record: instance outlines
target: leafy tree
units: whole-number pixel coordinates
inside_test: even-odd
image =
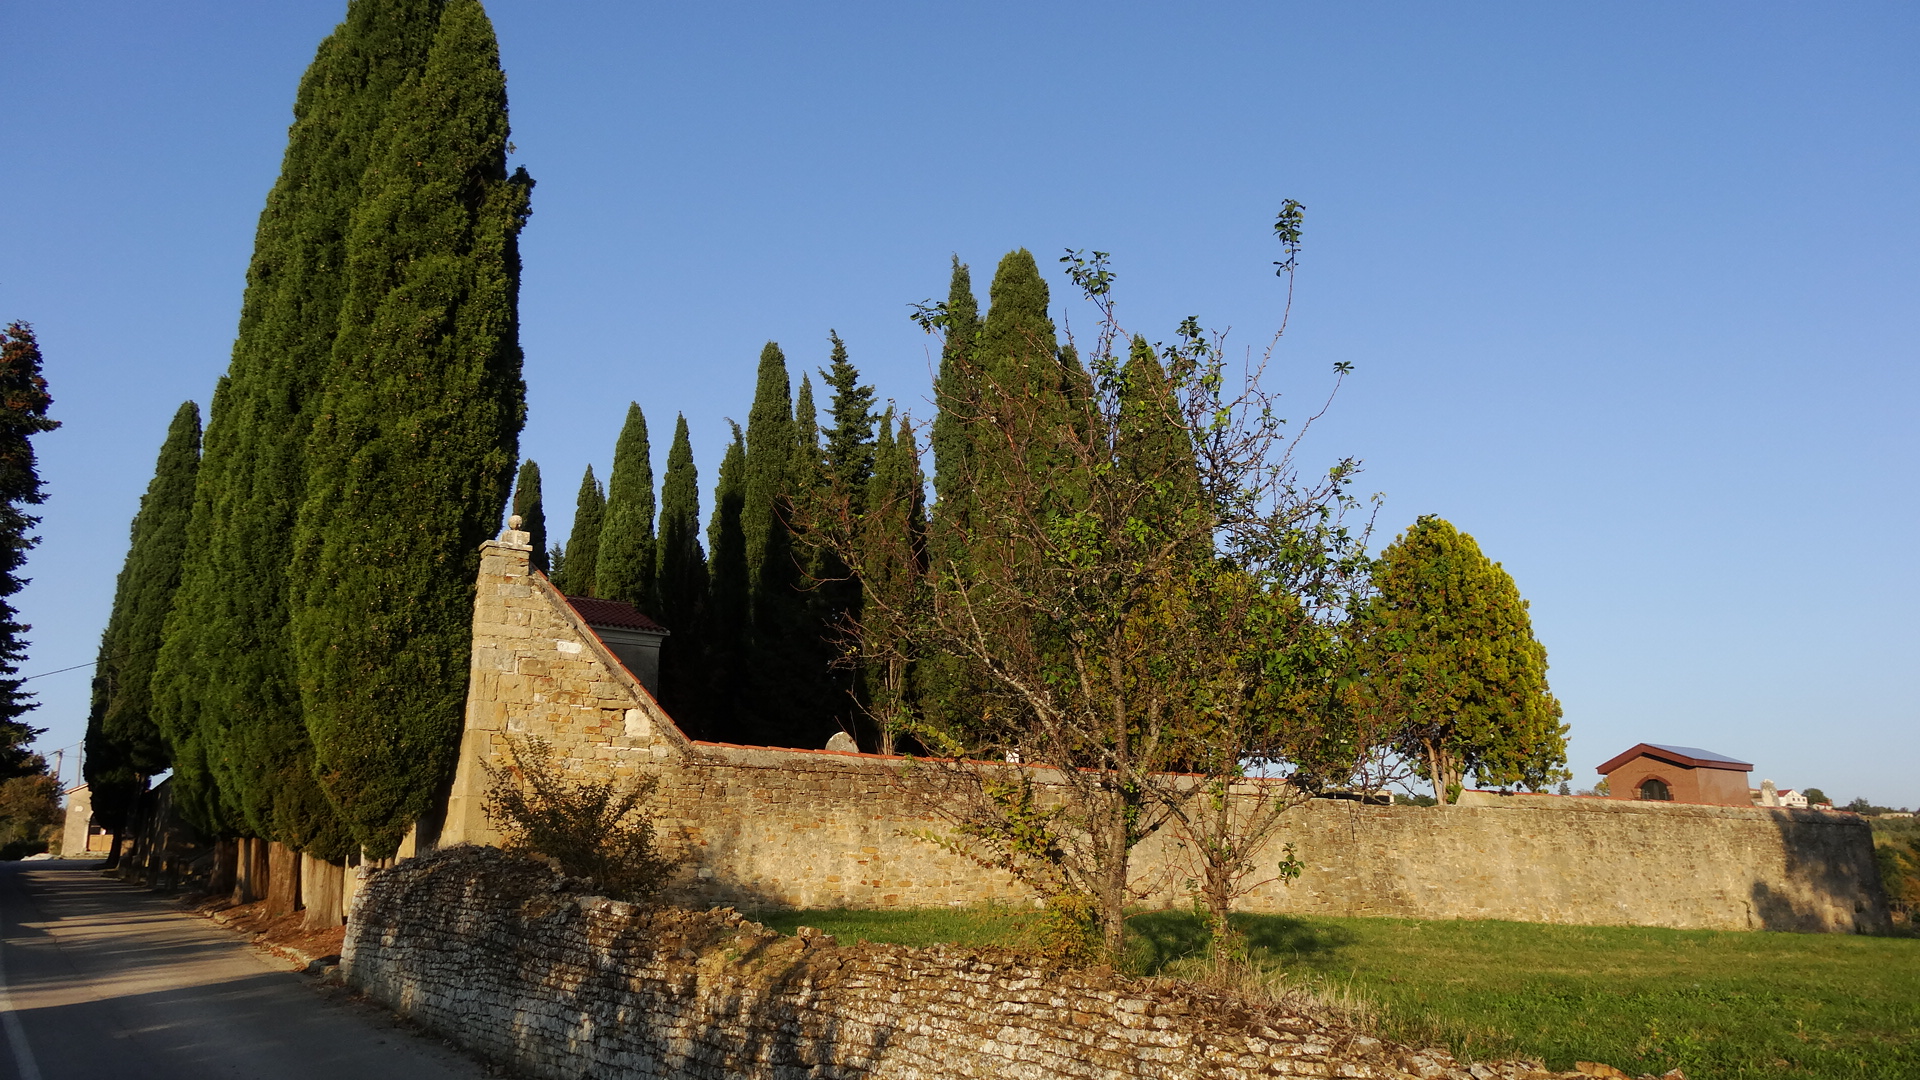
[[[978,492],[965,533],[969,556],[930,570],[920,591],[867,588],[860,628],[862,648],[914,664],[928,656],[957,657],[975,677],[973,707],[960,714],[923,708],[910,733],[930,754],[920,765],[926,809],[950,823],[952,847],[1031,884],[1061,923],[1071,952],[1117,955],[1122,943],[1132,849],[1170,824],[1188,836],[1219,880],[1203,890],[1210,905],[1233,897],[1294,794],[1258,802],[1252,815],[1208,813],[1207,806],[1247,807],[1243,789],[1284,787],[1248,774],[1256,766],[1291,774],[1303,790],[1345,778],[1360,749],[1341,723],[1336,669],[1339,622],[1364,569],[1363,541],[1342,524],[1355,463],[1344,460],[1318,479],[1299,476],[1274,398],[1253,381],[1233,387],[1220,348],[1189,319],[1161,364],[1140,355],[1113,315],[1105,257],[1069,256],[1071,276],[1102,312],[1087,368],[1054,342],[1032,256],[1017,252],[1004,261],[986,326],[976,339],[981,375],[971,412],[951,412],[947,429],[971,449],[954,461],[953,490]],[[859,542],[856,521],[835,526],[836,545],[865,582],[885,576]]]
[[[595,579],[596,596],[652,608],[655,566],[655,497],[649,438],[645,418],[638,404],[631,404],[616,446],[602,526]]]
[[[19,573],[38,538],[30,534],[40,520],[23,509],[44,502],[32,437],[61,426],[46,415],[52,401],[41,371],[42,359],[34,332],[27,323],[15,322],[0,332],[0,779],[23,776],[39,771],[27,746],[43,730],[30,727],[23,718],[37,705],[17,674],[28,644],[24,636],[31,627],[20,622],[11,598],[28,583]]]
[[[699,538],[699,504],[698,481],[687,424],[683,415],[677,419],[661,494],[655,609],[672,636],[662,645],[660,686],[662,705],[682,724],[695,729],[705,728],[707,701],[703,659],[704,625],[709,572],[706,557]]]
[[[449,0],[435,29],[424,69],[398,89],[383,119],[348,241],[340,329],[307,451],[308,485],[295,534],[294,640],[305,720],[314,745],[316,773],[357,840],[375,857],[387,856],[450,775],[467,688],[474,564],[480,542],[493,534],[508,498],[525,407],[518,333],[519,233],[528,216],[531,178],[506,172],[507,97],[492,25],[476,0]]]
[[[1546,652],[1533,636],[1527,605],[1508,572],[1487,558],[1473,539],[1437,516],[1425,515],[1383,552],[1372,573],[1376,594],[1366,605],[1361,627],[1370,706],[1388,718],[1398,750],[1415,762],[1442,802],[1453,802],[1469,773],[1488,786],[1521,783],[1535,791],[1564,778],[1566,726],[1561,722],[1562,709],[1548,687]]]
[[[49,850],[48,838],[62,818],[59,804],[60,792],[57,779],[44,771],[44,764],[36,755],[30,761],[37,771],[0,781],[0,861],[15,860]]]
[[[187,819],[215,834],[236,832],[277,839],[322,855],[340,855],[347,840],[316,781],[292,655],[288,540],[307,494],[307,447],[354,275],[344,272],[369,177],[377,183],[391,104],[424,73],[444,4],[441,0],[353,0],[342,23],[320,46],[300,85],[282,168],[259,220],[232,360],[211,402],[182,579],[152,682],[156,720],[172,748],[174,804]],[[349,517],[361,509],[352,498],[334,510]]]
[[[738,689],[746,677],[751,588],[746,533],[743,522],[746,499],[746,441],[738,424],[732,424],[733,438],[723,458],[717,477],[715,502],[708,529],[711,569],[708,616],[703,625],[703,648],[709,677],[707,728],[710,738],[738,741],[744,728]]]
[[[1804,793],[1808,800],[1810,805],[1830,804],[1831,800],[1821,789],[1813,787],[1806,788]]]
[[[589,597],[597,595],[595,577],[598,565],[598,555],[607,498],[590,465],[585,470],[577,496],[575,513],[569,539],[563,553],[562,565],[556,567],[555,584],[565,595]]]
[[[533,550],[532,559],[533,565],[544,573],[551,573],[551,566],[547,540],[546,518],[542,499],[540,470],[536,462],[530,459],[522,463],[515,482],[511,513],[522,518],[521,528],[528,533]]]
[[[113,604],[96,663],[85,743],[84,771],[96,823],[118,833],[137,793],[144,789],[145,779],[172,766],[170,750],[152,716],[151,680],[167,617],[180,581],[199,462],[201,427],[198,405],[187,401],[177,410],[158,455],[154,473],[132,522],[129,550],[117,580]]]

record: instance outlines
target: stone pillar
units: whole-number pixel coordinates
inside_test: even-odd
[[[530,534],[519,530],[520,520],[516,515],[496,540],[483,543],[475,597],[469,689],[456,772],[438,839],[441,844],[488,843],[498,838],[483,810],[489,781],[485,770],[492,734],[506,729],[506,707],[500,699],[500,674],[514,670],[514,653],[505,640],[527,634],[525,628],[514,624],[508,606],[533,595]]]

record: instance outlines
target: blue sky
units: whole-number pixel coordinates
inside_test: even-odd
[[[1897,805],[1920,804],[1920,572],[1915,565],[1920,259],[1920,9],[1905,4],[1299,5],[561,4],[495,0],[520,162],[538,178],[522,298],[531,416],[522,446],[543,468],[558,532],[585,464],[603,474],[628,399],[647,410],[661,466],[675,412],[688,415],[704,485],[712,483],[729,417],[745,419],[759,345],[777,339],[797,367],[823,365],[831,327],[884,397],[926,415],[930,340],[906,319],[910,302],[942,294],[952,253],[986,276],[1006,249],[1029,246],[1047,267],[1068,246],[1114,252],[1127,326],[1161,338],[1187,313],[1255,343],[1279,316],[1268,223],[1283,197],[1306,203],[1307,231],[1297,301],[1276,381],[1300,408],[1323,391],[1335,361],[1358,369],[1306,449],[1310,460],[1363,457],[1387,538],[1424,512],[1448,517],[1512,572],[1527,597],[1573,732],[1570,763],[1584,786],[1599,762],[1639,740],[1702,746],[1756,762],[1754,777]],[[345,8],[341,1],[101,3],[1,5],[0,129],[8,132],[0,317],[36,323],[63,429],[38,442],[51,499],[21,604],[34,629],[27,675],[91,661],[135,507],[169,417],[182,399],[206,400],[229,355],[256,216],[277,169],[297,78]],[[86,671],[36,679],[46,749],[77,742],[85,724]]]

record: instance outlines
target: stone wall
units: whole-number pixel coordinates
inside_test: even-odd
[[[475,616],[473,674],[460,762],[441,840],[489,843],[497,838],[482,812],[487,762],[500,763],[510,733],[545,737],[582,776],[653,774],[661,778],[655,808],[663,844],[682,866],[670,896],[682,902],[750,907],[925,906],[1028,899],[1019,885],[929,840],[942,826],[899,759],[850,753],[738,747],[688,741],[529,562],[523,533],[510,532],[484,549]],[[1292,843],[1306,870],[1292,886],[1269,880],[1243,900],[1246,911],[1805,931],[1879,931],[1889,924],[1865,822],[1850,814],[1802,810],[1639,803],[1598,799],[1481,795],[1470,805],[1441,808],[1381,807],[1318,799],[1291,813],[1267,858],[1277,863],[1281,844]],[[1168,837],[1138,848],[1136,886],[1154,903],[1183,903],[1195,870]]]
[[[648,909],[570,892],[542,866],[485,848],[455,846],[376,874],[362,891],[350,922],[341,965],[348,982],[379,1002],[470,1049],[533,1076],[694,1080],[1003,1078],[1010,1080],[1129,1077],[1328,1077],[1484,1080],[1550,1077],[1528,1062],[1463,1068],[1444,1052],[1391,1045],[1302,1010],[1259,1004],[1177,983],[1047,968],[1003,950],[842,945],[816,933],[784,938],[727,910]]]

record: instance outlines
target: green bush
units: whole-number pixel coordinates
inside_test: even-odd
[[[0,861],[17,861],[27,856],[46,852],[50,848],[45,840],[13,840],[0,845]]]

